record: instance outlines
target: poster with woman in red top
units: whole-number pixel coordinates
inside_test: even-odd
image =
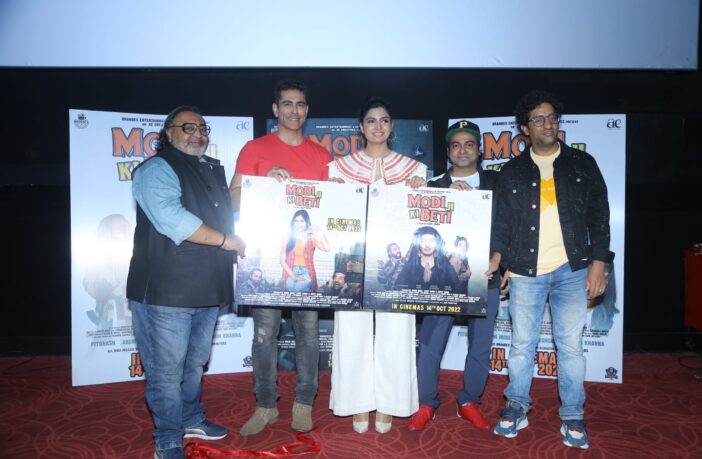
[[[236,231],[247,242],[247,257],[239,260],[237,279],[237,304],[251,306],[302,307],[306,308],[359,307],[361,298],[365,241],[366,186],[303,180],[278,181],[266,177],[244,176],[242,180],[240,219]]]

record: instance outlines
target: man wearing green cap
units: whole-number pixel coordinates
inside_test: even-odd
[[[487,314],[485,318],[470,318],[468,328],[468,351],[465,362],[464,373],[464,384],[457,397],[457,416],[467,420],[478,429],[488,429],[492,427],[483,414],[479,405],[489,372],[489,361],[495,320],[499,304],[500,275],[498,270],[490,279],[488,286]],[[433,419],[440,402],[438,398],[438,379],[440,364],[455,318],[449,315],[425,315],[420,330],[417,368],[420,408],[412,417],[407,427],[413,431],[423,430],[429,420]],[[428,186],[464,190],[481,189],[494,190],[497,179],[497,171],[483,170],[480,166],[481,158],[480,147],[481,141],[480,128],[475,124],[466,120],[460,120],[450,126],[446,136],[448,158],[452,165],[446,173],[434,178],[428,182]],[[458,275],[471,276],[467,260],[454,265]],[[458,237],[455,244],[459,245],[461,240],[468,245],[465,237]]]

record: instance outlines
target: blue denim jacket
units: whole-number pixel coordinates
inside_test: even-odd
[[[177,175],[166,161],[158,157],[154,157],[140,166],[134,173],[132,187],[133,196],[157,231],[171,239],[176,245],[180,245],[183,241],[192,235],[202,224],[202,220],[184,208],[181,203],[181,188]]]

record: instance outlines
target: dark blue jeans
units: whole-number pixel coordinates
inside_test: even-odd
[[[457,403],[462,404],[469,402],[479,403],[484,390],[489,371],[489,361],[492,343],[494,326],[499,304],[499,288],[488,289],[487,312],[485,318],[474,318],[469,320],[468,327],[468,351],[465,362],[464,371],[464,384],[457,396]],[[436,408],[441,404],[438,398],[438,379],[441,360],[454,322],[454,315],[425,315],[419,333],[419,347],[417,367],[419,398],[420,403]]]
[[[146,378],[146,399],[151,412],[155,427],[153,436],[157,451],[182,446],[182,441],[184,428],[193,426],[205,419],[204,406],[200,401],[203,367],[209,359],[218,311],[218,307],[186,308],[153,305],[130,301],[134,334]]]
[[[281,309],[271,308],[253,307],[254,329],[252,351],[255,391],[258,407],[269,408],[275,408],[279,396],[276,385],[277,377],[278,351],[278,336],[281,320]],[[292,319],[295,336],[295,359],[297,375],[296,382],[296,402],[312,406],[318,387],[319,340],[318,312],[314,310],[292,310]]]

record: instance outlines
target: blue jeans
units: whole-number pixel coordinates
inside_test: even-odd
[[[311,278],[307,268],[303,266],[293,266],[292,269],[293,273],[297,276],[303,276],[306,278],[301,281],[297,281],[291,276],[287,278],[285,286],[285,290],[291,292],[311,292]]]
[[[509,309],[512,321],[512,338],[508,363],[509,369],[509,384],[505,391],[505,397],[511,401],[516,402],[527,412],[531,407],[530,389],[534,370],[535,350],[540,337],[540,329],[545,303],[548,296],[551,310],[553,335],[556,346],[558,366],[558,387],[561,403],[559,414],[562,420],[583,419],[585,398],[584,383],[586,360],[583,354],[582,337],[587,315],[587,294],[585,290],[588,268],[572,272],[570,266],[566,263],[553,272],[535,277],[511,277]]]
[[[146,378],[146,400],[151,412],[155,427],[153,436],[157,451],[182,446],[183,429],[199,423],[205,419],[204,406],[200,401],[203,367],[209,360],[218,307],[186,308],[153,305],[130,301],[134,334]]]
[[[488,290],[486,318],[471,318],[468,323],[468,350],[465,361],[463,379],[463,388],[458,392],[457,401],[461,405],[468,402],[479,403],[489,374],[489,360],[491,351],[495,321],[499,304],[499,288]],[[454,315],[425,315],[419,333],[419,347],[417,367],[419,399],[420,403],[437,409],[440,404],[438,396],[438,380],[441,360],[454,323]]]
[[[258,407],[269,408],[275,408],[279,396],[276,385],[277,377],[278,349],[278,337],[281,320],[281,309],[271,308],[253,307],[254,332],[252,350],[255,391]],[[318,314],[317,310],[292,310],[292,319],[295,335],[295,361],[297,373],[296,384],[296,402],[312,406],[317,391],[318,383],[319,348],[319,337]]]

